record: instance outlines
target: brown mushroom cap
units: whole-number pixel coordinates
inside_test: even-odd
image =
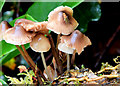
[[[31,31],[36,32],[40,31],[42,33],[47,33],[49,31],[46,27],[47,25],[47,21],[41,22],[35,22],[25,19],[18,19],[17,21],[16,19],[15,25],[19,25],[23,26],[26,31]]]
[[[72,17],[73,11],[70,7],[64,6],[66,7],[61,6],[59,7],[58,7],[49,13],[48,18],[48,23],[47,28],[52,31],[58,34],[61,34],[59,33],[66,35],[67,35],[74,31],[74,28],[75,30],[78,25],[78,22]]]
[[[18,25],[15,26],[15,27],[8,29],[5,33],[3,37],[6,42],[12,44],[17,45],[21,45],[31,42],[33,37],[35,36],[35,33],[31,33],[26,31],[25,30],[22,26]]]
[[[33,40],[30,44],[31,49],[37,52],[45,52],[49,51],[49,50],[51,47],[50,43],[48,39],[49,38],[47,38],[43,35],[41,34],[36,35],[33,39]]]
[[[66,45],[67,46],[71,48],[76,49],[76,52],[79,54],[83,51],[86,46],[91,45],[91,42],[89,38],[83,34],[78,30],[76,30],[69,36],[62,36],[61,39],[61,43],[65,43]]]
[[[65,53],[69,54],[73,54],[74,50],[74,49],[67,46],[66,45],[65,43],[59,43],[58,48],[59,50]]]
[[[30,20],[24,19],[18,19],[15,21],[15,25],[19,24],[23,25],[28,24],[32,24],[36,23]]]
[[[39,22],[35,23],[36,27],[40,28],[39,29],[39,32],[44,34],[49,32],[49,29],[48,31],[47,26],[48,22],[46,21],[42,21],[44,22]]]
[[[10,25],[7,21],[2,21],[0,25],[0,41],[3,40],[3,36],[6,30],[12,27]]]

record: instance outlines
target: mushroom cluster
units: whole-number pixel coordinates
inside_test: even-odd
[[[79,24],[78,23],[74,18],[73,15],[73,9],[67,6],[59,6],[49,13],[48,17],[48,21],[39,22],[35,22],[25,19],[19,19],[15,21],[14,27],[12,27],[5,21],[2,22],[0,26],[0,33],[3,33],[1,34],[0,35],[0,40],[4,39],[7,43],[14,44],[20,51],[24,58],[28,63],[33,70],[35,71],[35,64],[31,58],[28,54],[25,49],[24,44],[29,43],[32,50],[36,52],[40,52],[45,70],[45,71],[47,74],[49,80],[51,81],[51,79],[50,75],[48,71],[43,52],[46,52],[50,50],[50,48],[52,48],[52,52],[55,59],[56,64],[58,68],[59,73],[63,73],[60,71],[63,71],[61,59],[58,57],[60,57],[59,52],[65,53],[67,57],[67,69],[69,72],[70,68],[70,59],[69,54],[73,54],[72,58],[74,61],[75,56],[75,52],[76,53],[80,54],[84,49],[86,47],[89,45],[91,45],[91,43],[90,39],[78,30],[75,30]],[[57,38],[56,49],[52,39],[50,33],[47,32],[50,30],[54,32],[54,33],[58,34],[58,40]],[[23,49],[23,52],[20,48],[19,45],[21,45]]]
[[[61,7],[58,7],[49,13],[48,18],[48,23],[47,28],[57,34],[59,34],[58,38],[59,36],[58,40],[60,39],[60,43],[59,41],[56,43],[58,43],[56,47],[58,48],[58,50],[63,52],[67,54],[67,70],[69,71],[70,68],[69,67],[70,64],[69,59],[70,59],[68,54],[73,54],[73,51],[75,55],[76,51],[80,56],[80,54],[84,49],[86,46],[91,45],[91,42],[89,38],[83,34],[78,30],[75,30],[79,24],[78,23],[73,17],[72,14],[73,16],[73,11],[70,7],[64,6],[66,7],[62,6],[59,6]],[[72,58],[74,61],[75,56],[74,54]],[[61,33],[63,35],[60,37]],[[73,60],[72,63],[74,62]]]
[[[47,52],[50,48],[51,47],[50,44],[49,40],[43,35],[46,33],[48,33],[49,30],[46,28],[47,22],[38,22],[38,23],[25,19],[18,19],[15,23],[14,27],[11,27],[7,21],[3,21],[0,25],[0,30],[1,34],[0,39],[3,40],[3,39],[8,43],[15,45],[23,56],[24,58],[30,66],[34,71],[35,72],[36,70],[35,69],[36,65],[28,54],[26,50],[25,49],[24,44],[30,43],[31,48],[35,51],[38,52],[36,51],[43,52]],[[45,60],[46,59],[42,58],[45,68],[46,70],[46,65]],[[23,50],[22,52],[21,48],[18,46],[21,45],[23,49]],[[42,48],[39,47],[39,45],[42,45]],[[42,57],[44,57],[43,54]],[[41,71],[40,68],[39,71]],[[38,46],[37,44],[38,42]],[[47,70],[46,71],[47,73]],[[42,75],[42,72],[41,73]]]

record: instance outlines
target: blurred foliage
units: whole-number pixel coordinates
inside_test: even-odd
[[[15,61],[16,62],[15,58],[13,58],[11,59],[4,64],[4,66],[5,66],[11,69],[12,70],[14,70],[16,66],[16,65]]]
[[[3,81],[7,81],[7,79],[2,71],[0,71],[0,79],[5,80]]]
[[[6,54],[0,58],[0,65],[1,65],[5,63],[14,57],[15,57],[21,53],[15,48],[17,47],[13,48],[14,50],[8,53],[7,51],[8,54]],[[25,44],[25,48],[28,49],[29,48],[29,44]],[[6,44],[7,44],[7,43],[6,42]],[[2,44],[2,46],[3,46],[3,45]],[[12,45],[11,44],[11,46],[12,46]]]
[[[20,71],[21,72],[16,75],[20,76],[24,76],[22,75],[26,76],[24,78],[20,77],[20,79],[15,78],[7,76],[5,76],[9,79],[7,80],[11,82],[10,84],[34,84],[33,81],[33,77],[36,78],[35,74],[34,74],[33,70],[28,71],[28,69],[24,66],[22,65],[18,67]]]
[[[0,40],[0,42],[2,46],[0,49],[1,52],[2,50],[2,53],[0,53],[0,58],[5,55],[17,49],[14,45],[6,43],[3,39],[1,42]]]
[[[2,71],[0,71],[0,86],[1,86],[1,82],[3,86],[8,86],[7,82],[6,84],[7,79]]]
[[[12,11],[8,11],[4,12],[1,18],[0,17],[0,22],[2,22],[2,20],[7,21],[9,22],[13,20],[13,16],[14,12],[12,9]]]
[[[0,11],[0,13],[5,2],[5,0],[1,0],[3,1],[0,0]]]
[[[0,79],[0,83],[2,83],[2,86],[9,86],[4,80]]]
[[[98,21],[100,19],[101,15],[101,10],[100,6],[98,2],[86,2],[88,3],[84,2],[82,3],[74,9],[74,15],[73,15],[75,18],[79,23],[79,25],[77,29],[78,29],[82,32],[85,33],[87,30],[88,23],[91,21]]]
[[[23,15],[17,18],[10,22],[9,22],[11,26],[14,26],[15,21],[18,19],[26,19],[36,22],[38,21],[34,19],[31,15],[27,14],[26,14],[24,15]]]

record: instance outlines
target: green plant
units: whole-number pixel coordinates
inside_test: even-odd
[[[5,77],[9,79],[7,80],[11,82],[10,84],[34,84],[33,79],[33,78],[36,79],[36,77],[33,71],[34,70],[29,70],[28,72],[28,70],[25,66],[21,65],[22,66],[18,66],[18,67],[20,71],[21,72],[16,75],[20,76],[24,76],[22,75],[26,76],[24,78],[20,77],[20,79],[15,78],[8,76]]]

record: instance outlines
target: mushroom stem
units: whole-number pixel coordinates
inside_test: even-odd
[[[59,56],[58,47],[58,46],[60,39],[61,34],[58,34],[57,39],[56,47],[56,51],[58,54]]]
[[[49,33],[48,35],[51,46],[53,55],[56,61],[56,62],[58,69],[58,70],[60,73],[61,75],[63,72],[63,68],[62,63],[59,58],[59,56],[56,51],[54,43],[51,35]]]
[[[54,69],[55,73],[54,77],[56,78],[57,76],[57,67],[56,62],[57,61],[53,60]],[[54,60],[54,57],[53,58]]]
[[[25,45],[21,45],[22,48],[27,58],[31,64],[31,65],[35,67],[36,66],[32,59],[31,58],[28,54],[24,46]]]
[[[48,72],[46,63],[43,52],[41,52],[42,61],[45,69],[46,74],[47,74],[49,80],[52,81],[52,80],[49,73]]]
[[[34,68],[28,60],[26,56],[22,50],[17,44],[16,46],[17,48],[26,61],[30,67],[31,67],[34,72],[36,70]],[[42,81],[40,77],[39,78],[39,74],[37,74],[38,80],[41,85],[42,83]]]
[[[69,73],[70,69],[70,58],[68,53],[67,55],[67,70]]]
[[[74,50],[71,60],[71,65],[73,65],[75,60],[75,58],[76,50]]]
[[[22,49],[23,49],[24,53],[31,64],[34,68],[33,72],[34,71],[35,73],[35,69],[36,65],[27,52],[24,46],[25,45],[21,45]],[[37,69],[40,73],[40,75],[41,75],[43,79],[47,81],[47,80],[40,69],[37,67]],[[39,75],[39,74],[38,73],[38,75]]]

